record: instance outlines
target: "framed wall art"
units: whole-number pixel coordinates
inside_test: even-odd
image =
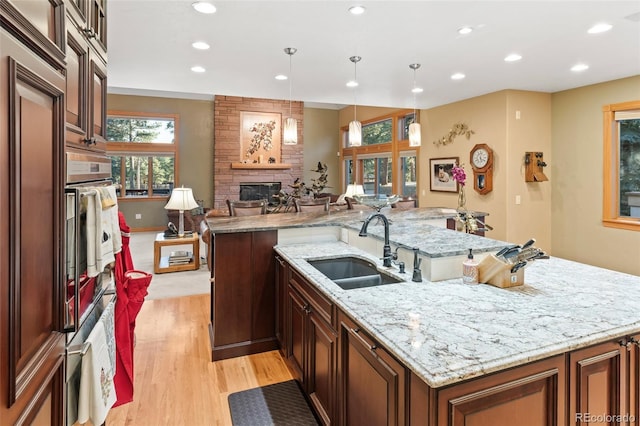
[[[241,161],[244,163],[270,163],[272,164],[281,162],[281,146],[282,142],[281,129],[282,118],[280,113],[246,112],[241,110],[240,114],[241,126],[240,132],[241,148]]]
[[[459,163],[459,157],[450,157],[446,158],[434,158],[430,159],[430,191],[447,192],[458,192],[458,184],[453,178],[451,171],[454,166]]]

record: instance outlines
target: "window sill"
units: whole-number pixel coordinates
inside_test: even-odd
[[[614,219],[603,219],[603,226],[612,228],[623,229],[634,231],[640,231],[640,219],[630,218],[616,218]]]

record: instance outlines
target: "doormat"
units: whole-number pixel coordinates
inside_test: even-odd
[[[319,424],[313,414],[298,384],[295,380],[288,381],[229,394],[228,399],[233,426],[307,426],[315,426]]]

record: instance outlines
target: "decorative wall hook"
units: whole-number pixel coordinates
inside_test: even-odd
[[[437,146],[442,145],[446,145],[452,143],[456,137],[456,136],[463,135],[468,139],[470,139],[471,135],[475,133],[473,130],[469,129],[468,125],[464,123],[460,122],[459,123],[455,123],[447,134],[441,138],[432,143]]]

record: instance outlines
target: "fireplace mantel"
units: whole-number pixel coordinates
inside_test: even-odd
[[[283,170],[285,169],[289,169],[293,166],[291,164],[283,163],[275,163],[271,164],[267,163],[251,163],[231,162],[231,169],[279,169]]]

